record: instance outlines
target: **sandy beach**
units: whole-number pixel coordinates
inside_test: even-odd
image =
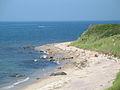
[[[41,80],[37,80],[37,81],[29,85],[23,87],[18,90],[103,90],[106,88],[110,87],[116,76],[116,73],[119,72],[120,68],[120,60],[111,56],[106,55],[95,51],[86,50],[82,49],[72,46],[68,45],[71,43],[69,42],[65,42],[63,43],[59,43],[46,45],[34,48],[39,52],[43,49],[46,50],[51,57],[53,59],[50,61],[57,61],[59,60],[60,63],[64,62],[66,59],[66,64],[65,62],[64,66],[59,66],[56,68],[56,72],[63,72],[67,74],[65,75],[55,75],[49,76]],[[61,57],[57,60],[54,60],[54,56],[56,55],[61,55]]]

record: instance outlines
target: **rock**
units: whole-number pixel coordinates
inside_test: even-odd
[[[49,51],[50,49],[51,48],[46,49]]]
[[[69,59],[73,59],[75,57],[65,57],[61,58],[62,60]]]
[[[48,59],[50,59],[50,60],[55,58],[53,56],[49,56]]]
[[[94,57],[98,57],[97,53],[96,55],[95,53]]]
[[[40,53],[47,53],[47,51],[45,50],[39,50]]]
[[[87,60],[83,60],[85,61],[75,62],[71,63],[76,67],[80,69],[84,68],[88,66]]]
[[[43,53],[45,52],[41,50],[38,52]]]
[[[28,47],[23,47],[23,49],[34,49],[34,46],[26,46]]]
[[[83,60],[85,61],[80,62],[81,67],[83,67],[83,68],[87,66],[87,60]]]
[[[112,57],[108,56],[107,59],[111,59],[109,60],[114,59]]]
[[[18,75],[20,74],[16,75],[17,78],[26,76],[24,75]]]
[[[49,76],[54,76],[63,75],[67,75],[67,73],[63,72],[55,72],[53,73]]]
[[[36,80],[39,80],[41,78],[36,78]]]
[[[56,60],[54,59],[50,59],[51,62]]]
[[[66,59],[73,59],[75,57],[69,57]]]
[[[52,56],[50,56],[48,57],[49,61],[55,61],[55,58]]]
[[[53,58],[48,60],[50,60],[52,62],[56,60]]]
[[[58,68],[57,66],[57,69],[61,69],[63,68],[59,66]]]
[[[10,77],[17,77],[15,78],[25,77],[25,75],[19,74],[13,74],[15,75],[10,75]]]

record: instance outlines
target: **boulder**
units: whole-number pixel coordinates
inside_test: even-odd
[[[98,57],[98,54],[95,54],[94,57]]]
[[[63,57],[62,60],[71,59],[75,58],[73,57]]]
[[[58,67],[56,68],[58,69],[62,69],[62,67],[60,66]]]
[[[48,60],[52,62],[56,60],[54,59],[50,59],[51,60]]]
[[[23,49],[34,49],[34,46],[25,46],[27,47],[23,47]]]
[[[36,80],[39,80],[41,78],[36,78]]]
[[[15,75],[10,75],[10,77],[17,77],[15,78],[25,77],[25,75],[19,74],[13,74]]]
[[[41,53],[44,53],[44,51],[42,50],[38,51]]]
[[[54,76],[63,75],[67,75],[67,73],[63,72],[55,72],[53,73],[49,76]]]
[[[50,61],[55,61],[55,58],[50,58]]]
[[[50,56],[48,57],[49,61],[55,61],[55,57],[54,56]]]

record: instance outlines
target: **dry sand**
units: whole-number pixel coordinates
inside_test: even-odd
[[[66,42],[64,43],[60,43],[52,44],[38,47],[34,48],[39,51],[42,48],[48,51],[50,55],[61,54],[63,54],[62,58],[61,56],[61,61],[63,61],[66,59],[68,59],[69,63],[68,61],[62,68],[58,68],[56,71],[56,72],[63,71],[67,73],[67,75],[49,76],[42,80],[39,80],[32,84],[26,86],[20,89],[21,90],[103,90],[106,88],[110,87],[116,76],[116,73],[119,72],[120,68],[119,60],[116,58],[102,54],[98,53],[98,52],[81,49],[77,48],[73,46],[69,46],[69,43],[71,42]]]

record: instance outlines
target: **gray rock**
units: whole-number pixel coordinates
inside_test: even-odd
[[[25,75],[19,74],[13,74],[15,75],[10,75],[10,77],[17,77],[15,78],[25,77]]]
[[[48,61],[54,62],[55,60],[56,59],[51,59]]]
[[[25,46],[27,47],[23,47],[23,49],[34,49],[34,46]]]
[[[42,50],[38,51],[41,53],[44,53],[44,51]]]
[[[62,60],[71,59],[75,58],[73,57],[63,57]]]
[[[93,55],[96,57],[98,57],[98,54]]]
[[[49,56],[48,58],[50,62],[51,60],[51,62],[56,60],[57,59],[53,56]]]
[[[58,69],[62,69],[62,67],[60,66],[58,67],[56,68]]]
[[[36,80],[39,80],[41,78],[36,78]]]
[[[67,75],[67,73],[63,72],[55,72],[53,73],[49,76],[54,76],[63,75]]]

